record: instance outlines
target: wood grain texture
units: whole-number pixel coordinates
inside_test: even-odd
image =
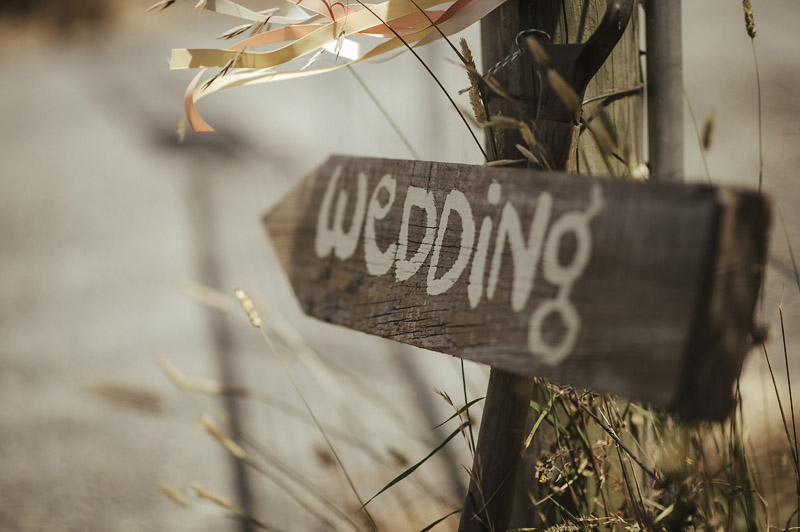
[[[732,405],[731,385],[740,371],[760,282],[757,265],[764,259],[769,207],[764,199],[752,193],[697,185],[649,184],[555,173],[449,164],[333,156],[265,217],[265,225],[305,312],[319,319],[405,343],[474,360],[521,375],[539,376],[676,409],[688,417],[722,419]],[[344,231],[352,229],[359,175],[364,175],[366,211],[379,181],[389,174],[397,182],[392,204],[386,189],[374,195],[378,205],[385,207],[385,217],[374,218],[376,247],[382,252],[398,244],[406,196],[410,186],[431,192],[437,213],[434,224],[428,224],[422,208],[410,209],[407,258],[418,249],[431,225],[440,225],[446,197],[455,189],[467,198],[475,228],[474,242],[462,251],[461,216],[452,210],[445,231],[434,230],[441,243],[434,282],[453,267],[459,255],[468,255],[468,263],[449,289],[432,295],[429,278],[436,247],[428,253],[417,272],[399,282],[394,257],[385,272],[378,275],[368,272],[362,227],[350,255],[341,259],[335,250],[322,257],[315,250],[320,212],[326,190],[337,168],[340,174],[326,226],[333,222],[337,199],[344,198],[340,220]],[[510,246],[505,245],[500,256],[494,298],[486,296],[504,208],[517,212],[526,241],[545,194],[552,197],[551,211],[538,243],[543,253],[532,269],[533,281],[529,296],[520,307],[518,274]],[[552,313],[556,300],[572,307],[579,323],[573,344],[563,360],[531,348],[532,316],[541,314],[539,345],[556,346],[564,342],[569,316]],[[556,229],[584,216],[591,246],[584,269],[569,288],[553,272],[566,270],[576,262],[582,236],[568,230],[548,244]],[[484,295],[476,305],[470,303],[469,286],[482,221],[493,221],[484,275],[480,277]],[[499,201],[491,205],[488,192],[493,182],[500,186]],[[596,215],[586,219],[596,195],[603,199]]]
[[[516,479],[524,450],[524,440],[527,435],[526,422],[533,385],[533,379],[520,378],[513,374],[493,368],[490,376],[472,472],[469,492],[465,500],[458,532],[484,532],[490,530],[505,530],[511,518]]]

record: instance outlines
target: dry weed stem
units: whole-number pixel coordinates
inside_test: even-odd
[[[236,288],[234,292],[242,308],[247,315],[252,325],[257,328],[262,328],[262,322],[255,307],[255,306],[249,296],[240,288]]]

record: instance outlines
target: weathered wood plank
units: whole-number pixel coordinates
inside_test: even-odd
[[[305,313],[323,320],[424,348],[460,356],[519,374],[542,377],[674,408],[689,417],[722,418],[731,406],[731,384],[740,371],[760,282],[757,265],[764,258],[769,207],[764,199],[752,193],[697,185],[651,184],[527,170],[333,156],[265,217],[266,227]]]

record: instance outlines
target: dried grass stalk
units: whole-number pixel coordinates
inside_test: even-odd
[[[184,508],[188,508],[190,505],[187,499],[175,489],[169,485],[164,482],[159,482],[158,485],[159,489],[169,498],[175,503]]]
[[[211,416],[207,414],[203,414],[200,419],[201,423],[208,434],[216,440],[229,452],[234,456],[240,459],[244,459],[246,455],[245,451],[234,441],[226,435],[215,425]]]
[[[165,9],[175,3],[176,0],[164,0],[157,2],[146,9],[145,12],[149,12],[157,9],[160,11]]]
[[[707,115],[703,126],[701,138],[701,146],[704,151],[708,151],[712,145],[715,128],[716,118],[716,114],[714,109],[710,109]]]
[[[227,40],[240,35],[244,33],[250,29],[254,25],[249,23],[237,26],[228,30],[217,37],[218,39]]]
[[[529,36],[526,41],[528,48],[536,63],[547,68],[551,68],[551,65],[549,56],[537,39],[531,36]]]
[[[460,44],[464,62],[469,67],[467,70],[470,83],[470,88],[468,92],[470,104],[477,122],[481,123],[487,121],[487,113],[481,97],[478,81],[476,74],[477,70],[472,53],[465,38],[460,38]]]
[[[540,166],[544,166],[542,162],[534,153],[523,146],[517,143],[516,147],[520,153],[526,157],[530,161]]]
[[[230,510],[234,510],[234,505],[229,501],[220,496],[210,492],[197,483],[192,483],[191,488],[199,497],[210,501],[226,509]]]
[[[556,71],[550,68],[547,72],[547,78],[550,85],[563,102],[567,110],[571,113],[578,113],[580,110],[582,105],[582,101],[571,85]]]
[[[757,33],[755,24],[754,19],[754,15],[750,0],[743,0],[743,7],[746,30],[748,34],[751,39],[755,37]]]
[[[165,356],[158,356],[157,362],[163,371],[176,388],[188,392],[202,393],[208,395],[240,397],[249,397],[250,395],[248,391],[242,387],[226,385],[215,380],[193,377],[187,377],[173,364]]]
[[[608,157],[613,156],[618,144],[616,134],[613,123],[601,105],[585,120],[586,126],[594,138],[604,155]]]
[[[262,322],[258,314],[252,301],[242,289],[238,288],[234,292],[242,308],[247,315],[252,325],[257,328],[262,328]]]
[[[226,63],[226,65],[203,85],[203,90],[207,89],[215,80],[225,75],[229,72],[231,68],[234,68],[236,64],[244,53],[245,53],[246,47],[243,47],[235,52],[234,56]]]
[[[501,159],[499,160],[491,161],[483,164],[483,166],[491,167],[494,166],[504,166],[517,165],[518,163],[525,162],[525,159]]]
[[[523,139],[527,145],[531,150],[535,150],[539,145],[538,141],[537,141],[533,132],[529,126],[525,122],[521,122],[519,128]]]
[[[491,117],[491,119],[480,124],[483,127],[488,127],[504,129],[520,129],[525,123],[513,118],[498,114]]]

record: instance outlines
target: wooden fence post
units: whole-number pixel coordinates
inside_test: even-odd
[[[524,501],[535,482],[523,482],[521,489],[516,490],[518,472],[523,459],[528,414],[533,393],[533,380],[492,367],[470,484],[459,526],[461,532],[501,531],[509,528],[515,500]],[[482,52],[484,73],[517,49],[524,41],[517,38],[524,30],[537,29],[546,32],[554,43],[584,42],[606,11],[606,0],[588,0],[580,3],[567,0],[509,0],[483,19],[481,26]],[[614,91],[629,91],[626,96],[615,101],[609,110],[628,155],[641,160],[641,75],[636,24],[632,24],[618,47],[587,89],[586,98],[600,97]],[[550,154],[553,168],[559,170],[585,170],[601,173],[615,169],[598,164],[602,159],[593,139],[580,137],[580,128],[571,124],[541,120],[536,122],[538,139]],[[494,98],[489,105],[489,115],[500,114],[526,120],[536,116],[537,94],[532,57],[525,53],[494,76],[505,90],[515,97],[516,102]],[[524,143],[518,131],[505,131],[506,137],[500,158],[519,159],[521,155],[515,145]],[[526,464],[532,468],[538,452],[547,442],[534,442]],[[523,511],[518,514],[530,526],[533,513]],[[610,103],[598,99],[598,105]]]

